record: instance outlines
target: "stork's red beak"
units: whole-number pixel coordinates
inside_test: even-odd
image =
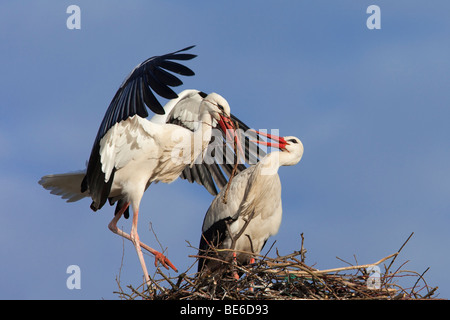
[[[222,130],[222,131],[226,133],[228,139],[230,137],[229,134],[228,130],[234,131],[235,130],[234,125],[231,120],[231,119],[226,117],[221,114],[219,115],[220,119],[218,122],[218,124]]]
[[[236,142],[237,150],[238,148],[238,154],[239,152],[243,155],[245,154],[244,153],[239,139],[237,133],[236,135],[236,130],[234,124],[229,117],[223,116],[221,113],[220,116],[221,120],[218,121],[218,124],[222,130],[222,131],[226,133],[227,141],[232,141]]]
[[[257,140],[253,140],[253,142],[271,147],[280,148],[278,149],[284,150],[286,149],[286,145],[288,144],[283,137],[281,137],[274,135],[258,131],[254,130],[251,131],[253,131],[260,135],[264,136],[272,140],[275,140],[276,142],[277,143],[264,141]]]

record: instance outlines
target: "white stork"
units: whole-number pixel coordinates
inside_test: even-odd
[[[280,166],[291,166],[297,164],[302,157],[304,149],[302,143],[298,138],[290,136],[283,137],[257,132],[257,133],[278,141],[277,143],[262,141],[256,143],[278,148],[282,151],[274,151],[268,154],[255,165],[249,167],[234,177],[228,190],[224,187],[212,202],[204,218],[199,248],[199,256],[213,256],[225,260],[233,254],[237,261],[242,264],[252,262],[251,256],[242,252],[259,254],[269,237],[278,233],[282,218],[281,185],[278,170]],[[214,271],[221,265],[215,259],[199,258],[198,271]],[[227,201],[222,200],[227,192]]]
[[[149,278],[141,247],[155,255],[155,266],[159,260],[165,268],[170,267],[177,271],[173,264],[161,253],[141,242],[137,231],[139,207],[143,194],[152,182],[160,182],[170,183],[180,176],[192,182],[196,181],[213,194],[218,194],[214,182],[220,189],[227,181],[220,168],[229,176],[232,164],[204,163],[200,162],[193,165],[194,161],[199,158],[208,147],[212,139],[211,129],[217,126],[223,133],[224,140],[229,129],[234,130],[234,121],[245,127],[235,116],[231,121],[230,108],[226,100],[216,93],[206,94],[197,90],[186,90],[177,95],[168,86],[178,86],[183,83],[175,76],[163,69],[185,76],[195,75],[191,69],[171,60],[190,60],[196,55],[181,53],[192,48],[192,46],[169,54],[150,58],[137,66],[124,81],[112,100],[102,122],[93,146],[86,170],[72,173],[49,175],[42,177],[39,183],[53,194],[60,195],[69,202],[76,201],[86,197],[92,197],[91,209],[95,211],[101,208],[108,200],[111,205],[117,202],[114,217],[108,226],[111,231],[133,242],[147,283]],[[123,214],[128,219],[130,204],[133,210],[132,226],[129,234],[118,228],[117,223]],[[151,89],[164,98],[171,99],[164,108],[155,97]],[[146,120],[148,113],[146,106],[157,114],[150,120]],[[242,171],[246,167],[240,164],[237,169]]]

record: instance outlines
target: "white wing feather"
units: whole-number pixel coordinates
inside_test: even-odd
[[[165,113],[164,115],[156,115],[151,118],[150,122],[162,124],[167,122],[170,118],[172,123],[175,118],[177,126],[178,124],[192,131],[197,130],[200,126],[200,106],[203,100],[199,90],[189,89],[181,92],[177,99],[170,100],[164,107]],[[212,127],[217,126],[217,121],[212,118]]]
[[[228,217],[232,217],[235,218],[236,214],[240,214],[240,208],[244,200],[247,196],[247,192],[250,177],[256,166],[251,166],[234,177],[228,191],[226,204],[223,200],[226,190],[226,185],[215,198],[211,204],[207,212],[203,223],[202,230],[204,232],[210,228],[215,223]]]
[[[136,115],[114,125],[100,141],[100,153],[102,166],[102,170],[105,174],[105,183],[110,179],[113,168],[118,169],[123,168],[130,160],[135,159],[142,155],[147,150],[153,150],[157,153],[157,142],[155,139],[155,135],[158,131],[161,125],[153,123]],[[151,157],[158,157],[158,154],[153,153]]]
[[[196,117],[190,113],[196,113],[197,120],[200,104],[203,98],[197,93],[201,92],[199,90],[191,89],[187,89],[178,94],[178,98],[170,100],[164,107],[165,114],[161,115],[156,114],[152,117],[150,121],[154,123],[162,124],[166,123],[169,116],[175,108],[174,115],[178,118],[183,122],[186,121],[191,120]],[[183,114],[183,108],[191,109],[190,111],[186,110]],[[182,102],[183,107],[178,103]]]
[[[226,185],[212,202],[205,216],[204,223],[202,229],[203,233],[205,231],[216,222],[229,217],[235,218],[240,217],[245,217],[255,211],[254,218],[261,215],[261,219],[266,219],[281,207],[281,186],[278,174],[270,175],[261,175],[261,166],[257,164],[246,169],[234,177],[227,193],[227,203],[222,202],[226,191]]]

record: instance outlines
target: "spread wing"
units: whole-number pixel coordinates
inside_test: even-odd
[[[147,107],[157,114],[164,114],[164,110],[154,93],[169,100],[179,97],[170,87],[175,87],[181,85],[182,81],[172,73],[187,76],[195,75],[193,71],[187,67],[172,60],[190,60],[197,56],[192,54],[182,53],[194,47],[191,46],[178,51],[160,56],[151,57],[134,68],[124,81],[114,96],[106,112],[97,134],[91,153],[87,168],[86,176],[84,178],[81,185],[82,193],[88,189],[93,201],[91,207],[94,211],[100,209],[104,204],[108,197],[114,176],[115,168],[106,163],[102,163],[101,151],[101,140],[114,126],[120,122],[136,115],[145,119],[148,115]],[[111,172],[107,176],[104,171],[105,166],[111,168]]]

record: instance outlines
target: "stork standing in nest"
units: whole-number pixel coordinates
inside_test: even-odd
[[[235,176],[231,182],[228,190],[224,188],[212,202],[204,218],[199,248],[199,256],[211,256],[223,260],[228,260],[232,253],[236,260],[242,264],[252,262],[251,253],[259,254],[269,237],[278,233],[282,218],[281,185],[278,170],[280,166],[291,166],[296,164],[300,161],[304,150],[302,142],[297,137],[278,137],[273,135],[256,132],[278,142],[255,141],[258,143],[281,149],[278,151],[274,151],[268,154],[255,165],[249,167]],[[221,263],[215,259],[200,258],[198,264],[198,271],[215,270],[220,267]],[[226,196],[228,201],[223,201]]]

